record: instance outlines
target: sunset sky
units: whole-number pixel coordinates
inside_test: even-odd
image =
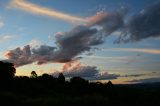
[[[160,0],[0,0],[0,58],[2,61],[13,62],[17,70],[15,75],[29,76],[32,70],[36,71],[38,75],[45,73],[55,75],[59,72],[63,72],[66,77],[79,76],[83,77],[89,80],[95,80],[106,81],[111,80],[115,83],[126,83],[149,82],[155,82],[160,81],[160,7]]]

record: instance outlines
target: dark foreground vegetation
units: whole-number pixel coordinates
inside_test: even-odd
[[[74,77],[69,80],[71,81],[65,81],[65,78],[61,72],[57,78],[47,74],[40,75],[42,76],[37,76],[36,72],[34,71],[33,70],[30,77],[22,76],[15,76],[16,71],[13,65],[14,64],[0,62],[0,106],[8,106],[6,105],[15,106],[160,106],[160,83],[152,84],[148,84],[126,85],[113,85],[111,81],[107,83],[103,84],[98,82],[92,83],[82,78],[78,77]]]

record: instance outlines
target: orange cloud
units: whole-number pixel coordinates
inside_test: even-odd
[[[76,23],[82,23],[86,21],[82,18],[75,16],[70,15],[65,13],[59,12],[59,11],[47,8],[37,5],[31,3],[26,1],[27,0],[12,0],[12,1],[9,6],[11,7],[15,7],[23,10],[28,12],[36,14],[41,15],[47,16],[59,19],[69,22]]]

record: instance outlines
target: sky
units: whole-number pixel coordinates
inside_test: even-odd
[[[46,73],[56,76],[59,72],[63,72],[66,77],[69,78],[75,76],[80,76],[91,81],[99,81],[104,82],[110,80],[114,83],[118,84],[127,83],[138,83],[155,82],[160,81],[160,14],[160,0],[66,0],[0,0],[0,60],[14,63],[16,68],[16,75],[29,76],[33,69],[39,75]]]

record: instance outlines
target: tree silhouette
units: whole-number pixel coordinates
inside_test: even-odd
[[[65,78],[63,74],[64,73],[59,73],[59,75],[57,79],[59,83],[65,83]]]
[[[5,81],[13,79],[14,75],[15,77],[16,69],[14,67],[13,63],[7,63],[0,61],[0,81],[4,81],[5,79]]]
[[[74,77],[70,79],[70,82],[73,84],[77,84],[75,85],[79,84],[77,85],[81,84],[79,85],[84,84],[88,84],[88,81],[80,77]]]
[[[39,77],[42,81],[49,82],[56,82],[56,78],[55,78],[51,75],[45,73]]]
[[[45,73],[41,76],[42,79],[47,80],[53,80],[53,76]]]
[[[31,74],[31,78],[37,78],[37,75],[35,71],[32,71]]]
[[[111,81],[108,81],[107,85],[109,88],[113,88],[113,85]]]

